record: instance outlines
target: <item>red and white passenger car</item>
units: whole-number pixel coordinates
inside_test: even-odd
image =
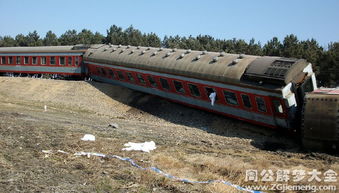
[[[8,73],[29,74],[54,74],[68,76],[79,76],[83,75],[84,69],[82,65],[82,56],[86,50],[86,47],[78,46],[52,46],[48,47],[20,47],[0,48],[0,72]]]
[[[119,85],[143,92],[160,96],[164,98],[198,108],[273,128],[281,127],[293,129],[297,121],[299,110],[298,105],[302,106],[304,89],[311,91],[316,88],[315,78],[311,65],[304,60],[291,59],[276,57],[267,57],[231,54],[213,52],[141,47],[104,45],[94,45],[84,54],[84,61],[90,76],[95,80]],[[209,97],[212,92],[216,93],[216,103],[212,105]]]

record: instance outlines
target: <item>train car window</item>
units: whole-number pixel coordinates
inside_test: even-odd
[[[8,58],[8,64],[13,64],[13,58],[14,57],[10,56]]]
[[[108,72],[111,77],[111,78],[115,78],[115,75],[112,69],[109,69]]]
[[[75,65],[78,66],[79,64],[79,57],[75,57]]]
[[[122,72],[121,71],[117,71],[119,79],[122,80],[126,79],[125,78]]]
[[[46,62],[46,57],[41,57],[41,63],[42,65],[46,65],[47,61]]]
[[[222,91],[224,92],[224,96],[227,103],[233,105],[238,105],[238,101],[235,93],[227,91]]]
[[[37,57],[32,57],[32,64],[37,64]]]
[[[105,74],[107,74],[105,69],[104,68],[100,68],[101,72],[102,75],[105,76],[107,75]]]
[[[174,86],[177,92],[181,93],[185,93],[184,87],[183,86],[181,82],[176,80],[173,81],[174,85]]]
[[[70,65],[70,67],[73,63],[73,59],[70,55],[68,58],[68,65]]]
[[[154,79],[152,76],[148,76],[148,80],[152,87],[158,87],[157,81],[156,83]]]
[[[60,58],[59,56],[59,64],[61,65],[65,65],[65,57],[61,56]]]
[[[22,57],[18,56],[16,58],[16,64],[21,64],[21,58]]]
[[[273,104],[274,112],[277,113],[283,113],[283,108],[281,102],[278,100],[273,100]]]
[[[148,79],[152,87],[158,87],[158,86],[156,82],[152,76],[148,76]]]
[[[97,73],[99,76],[101,73],[101,69],[98,67],[96,67]]]
[[[53,55],[51,58],[50,56],[50,63],[51,65],[55,65],[55,61],[56,63],[55,58]]]
[[[1,64],[6,64],[6,57],[2,56],[4,57],[1,57]]]
[[[196,85],[190,84],[188,84],[190,91],[193,96],[200,97],[201,95],[199,89]]]
[[[218,95],[215,89],[214,88],[206,87],[205,88],[205,92],[206,90],[207,97],[211,97],[210,96],[213,92],[216,93],[215,101],[219,100],[218,99]]]
[[[243,94],[241,95],[242,101],[243,103],[246,108],[251,108],[252,106],[250,98],[248,95]]]
[[[168,79],[160,78],[160,82],[163,89],[169,90],[170,88],[169,84],[167,80]]]
[[[8,64],[13,64],[13,58],[14,57],[10,56],[8,58]]]
[[[30,57],[26,56],[24,58],[24,64],[29,64],[29,58]]]
[[[130,82],[135,82],[135,80],[132,74],[133,73],[127,72],[126,75],[127,73],[127,77]]]
[[[266,112],[267,111],[266,106],[264,99],[260,97],[256,97],[256,101],[257,105],[259,111],[264,112]]]
[[[137,77],[140,83],[142,84],[146,84],[146,81],[145,80],[141,74],[137,73]]]

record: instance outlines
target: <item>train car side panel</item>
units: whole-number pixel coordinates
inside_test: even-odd
[[[236,90],[232,90],[222,87],[218,87],[210,85],[203,81],[197,82],[192,79],[188,81],[182,79],[178,77],[168,77],[167,75],[155,74],[151,72],[143,71],[142,74],[146,83],[142,84],[138,83],[137,79],[137,74],[141,72],[137,72],[132,69],[125,69],[117,68],[116,66],[108,65],[93,64],[89,62],[86,62],[89,70],[89,73],[93,79],[130,88],[143,92],[160,96],[167,99],[213,112],[225,115],[257,124],[268,126],[273,128],[277,127],[276,119],[279,119],[281,123],[286,123],[285,118],[277,118],[272,116],[272,111],[270,105],[270,96],[255,95],[249,92],[245,93]],[[254,108],[250,110],[243,107],[240,98],[241,94],[245,94],[254,99],[259,97],[262,101],[261,108],[266,110],[261,112],[258,108],[256,102],[252,103]],[[218,91],[216,103],[212,106],[211,101],[207,98],[207,94],[205,90],[206,87],[214,88]],[[233,93],[235,93],[237,104],[231,104],[227,102],[227,99],[221,91],[227,91]],[[177,92],[174,85],[174,81],[181,82],[184,90],[184,93]],[[109,75],[108,71],[116,72],[113,78]],[[189,89],[190,85],[196,89]],[[146,77],[152,77],[152,81]],[[133,76],[132,82],[130,77],[131,77]]]

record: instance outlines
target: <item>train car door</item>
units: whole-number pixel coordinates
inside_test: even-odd
[[[278,127],[289,128],[287,112],[286,113],[286,108],[284,104],[284,102],[281,98],[275,97],[270,97],[271,104],[272,110],[273,113],[272,113],[275,123]]]

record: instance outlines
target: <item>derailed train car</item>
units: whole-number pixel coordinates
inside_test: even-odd
[[[317,114],[324,116],[333,116],[324,112],[332,106],[322,103],[323,111],[311,108],[307,100],[315,94],[312,94],[317,88],[315,75],[311,64],[304,60],[278,57],[268,57],[220,53],[214,52],[173,49],[111,45],[94,45],[84,54],[84,62],[87,67],[90,76],[95,80],[119,85],[143,92],[160,96],[164,98],[198,108],[268,127],[289,129],[295,131],[303,136],[304,144],[310,147],[323,146],[337,148],[339,139],[338,122],[330,124],[325,128],[320,124],[309,127],[310,120],[306,118],[309,113],[313,111],[312,122],[318,122]],[[339,95],[333,95],[333,102],[339,100]],[[211,103],[211,98],[216,101]]]
[[[0,72],[33,73],[45,73],[50,74],[73,75],[81,77],[88,76],[95,80],[118,85],[143,92],[155,95],[190,106],[272,128],[280,128],[294,131],[301,135],[305,146],[315,148],[337,148],[339,141],[339,89],[333,89],[329,91],[319,90],[316,84],[316,78],[311,64],[304,60],[278,57],[254,56],[249,55],[187,50],[100,44],[88,46],[83,45],[29,48],[0,48]]]
[[[263,57],[198,51],[165,49],[137,47],[115,46],[101,46],[90,48],[84,56],[85,62],[93,79],[117,84],[148,93],[155,94],[176,101],[207,110],[270,127],[276,127],[293,128],[294,123],[292,117],[296,114],[290,111],[297,111],[297,97],[291,90],[292,85],[291,80],[296,82],[301,80],[292,80],[296,75],[303,76],[311,82],[313,74],[310,67],[306,62],[282,58]],[[216,100],[214,105],[211,104],[209,96],[212,92],[216,93]],[[308,69],[311,73],[303,72]]]
[[[305,147],[312,149],[318,148],[322,149],[326,149],[329,147],[333,149],[338,148],[339,134],[339,89],[321,88],[307,94],[305,98],[303,109],[302,124],[301,126],[303,143]]]

